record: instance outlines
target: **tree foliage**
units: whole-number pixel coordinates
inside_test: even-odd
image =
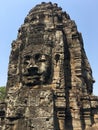
[[[3,100],[5,97],[6,93],[6,89],[3,85],[1,88],[0,86],[0,100]]]

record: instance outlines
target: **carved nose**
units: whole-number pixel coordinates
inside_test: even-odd
[[[38,72],[38,66],[35,65],[35,66],[30,65],[28,69],[28,72],[31,74],[37,74]]]

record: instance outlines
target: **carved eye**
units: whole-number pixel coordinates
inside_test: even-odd
[[[31,56],[30,55],[26,55],[24,58],[24,65],[28,65],[30,61]]]
[[[40,56],[40,54],[35,54],[34,58],[36,59],[34,60],[39,60]]]
[[[24,60],[30,60],[31,56],[30,55],[26,55],[24,58],[26,59]]]

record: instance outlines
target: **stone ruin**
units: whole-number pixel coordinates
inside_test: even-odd
[[[57,6],[57,4],[47,3],[44,2],[31,9],[29,13],[26,17],[23,25],[19,28],[17,38],[16,40],[12,42],[12,48],[10,56],[9,66],[8,73],[8,78],[6,90],[7,94],[6,95],[5,103],[0,103],[0,119],[1,125],[0,130],[86,130],[88,127],[88,130],[94,125],[98,124],[98,97],[93,95],[93,86],[94,80],[92,76],[92,71],[89,63],[84,49],[82,36],[80,32],[78,32],[77,27],[74,21],[70,19],[69,15],[65,12],[62,11],[62,8]]]

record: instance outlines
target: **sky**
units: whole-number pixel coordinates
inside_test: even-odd
[[[98,29],[98,0],[51,0],[52,3],[57,3],[59,7],[62,7],[62,10],[67,12],[72,20],[75,20],[75,22],[78,28],[78,31],[82,33],[82,35],[84,43],[84,47],[89,61],[93,72],[93,76],[96,82],[94,84],[94,91],[93,91],[95,95],[98,95],[98,78],[97,73],[98,75],[98,63],[97,59],[98,53]],[[0,3],[1,4],[0,9],[0,57],[0,86],[5,86],[7,81],[8,66],[10,53],[11,49],[11,45],[12,41],[16,39],[19,27],[23,24],[24,20],[28,13],[36,4],[40,4],[42,2],[51,2],[47,0],[2,0]]]

